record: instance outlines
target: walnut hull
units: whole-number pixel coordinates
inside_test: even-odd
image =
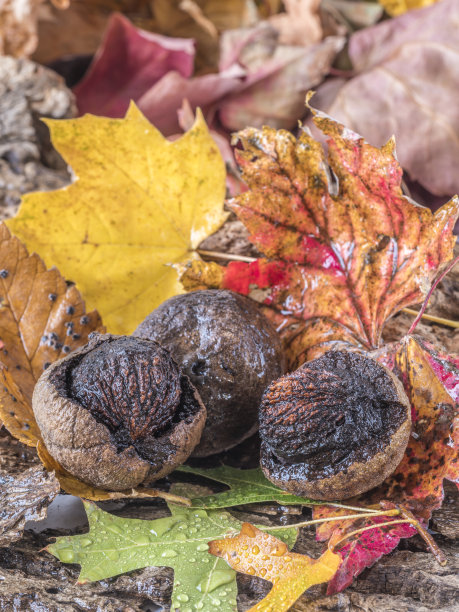
[[[294,494],[329,501],[349,498],[371,489],[383,482],[395,469],[401,460],[407,445],[411,429],[410,405],[400,382],[388,369],[371,359],[355,353],[336,351],[330,352],[271,384],[265,393],[260,410],[262,447],[261,452],[261,466],[266,476],[277,486]]]
[[[204,457],[230,449],[252,435],[258,428],[258,407],[262,394],[269,383],[284,373],[284,361],[280,340],[274,328],[250,299],[227,290],[200,290],[170,298],[149,315],[134,332],[133,336],[155,340],[167,348],[197,389],[207,410],[207,419],[200,443],[193,452],[194,457]]]
[[[171,472],[179,465],[185,462],[199,441],[205,422],[206,411],[197,393],[185,375],[181,377],[182,388],[193,401],[193,410],[188,409],[183,419],[173,423],[151,441],[154,446],[152,454],[157,454],[157,461],[144,459],[132,444],[121,449],[115,436],[105,424],[99,421],[85,408],[72,398],[65,396],[61,385],[56,385],[56,376],[64,383],[74,365],[98,343],[110,336],[106,335],[91,339],[89,344],[61,360],[52,364],[42,375],[36,385],[33,396],[33,410],[45,444],[50,454],[69,472],[83,481],[95,486],[114,491],[124,490],[159,479]]]

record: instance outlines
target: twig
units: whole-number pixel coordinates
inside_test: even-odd
[[[246,256],[242,256],[234,254],[229,254],[213,251],[197,249],[197,254],[209,257],[213,257],[219,259],[230,261],[240,261],[250,263],[256,261],[256,258]]]
[[[459,322],[423,313],[422,318],[429,321],[447,326],[455,328],[459,328]],[[415,316],[419,315],[419,311],[413,309],[407,308],[403,308],[401,311],[407,314]]]

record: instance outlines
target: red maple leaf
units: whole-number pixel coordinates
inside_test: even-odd
[[[328,159],[319,143],[305,130],[298,139],[285,130],[247,128],[236,136],[244,149],[235,152],[249,190],[230,201],[229,205],[250,231],[250,239],[266,257],[251,263],[232,262],[215,275],[215,264],[191,263],[182,278],[186,287],[220,286],[247,295],[260,302],[265,313],[275,324],[282,335],[292,368],[327,350],[345,344],[371,351],[379,346],[383,326],[386,320],[402,308],[422,301],[439,269],[451,258],[455,239],[451,231],[459,212],[458,198],[454,198],[434,214],[402,195],[401,188],[402,169],[395,158],[393,140],[380,148],[372,147],[360,137],[325,115],[316,112],[314,122],[328,138]]]

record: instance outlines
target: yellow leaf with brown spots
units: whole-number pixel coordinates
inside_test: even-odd
[[[0,223],[0,340],[3,344],[0,353],[0,416],[9,432],[26,444],[34,447],[41,438],[31,407],[33,389],[38,378],[48,365],[86,343],[89,333],[96,330],[103,331],[100,315],[95,311],[87,313],[83,299],[75,286],[69,286],[56,268],[48,270],[37,254],[30,255],[21,241],[11,235],[5,224]]]
[[[24,196],[18,215],[7,222],[12,232],[43,257],[47,266],[56,265],[65,277],[74,281],[82,292],[89,307],[98,309],[110,333],[129,334],[157,305],[181,291],[176,272],[170,264],[179,264],[189,259],[201,241],[219,228],[228,215],[223,212],[226,173],[224,162],[200,112],[190,130],[178,140],[169,142],[132,103],[124,119],[112,119],[88,115],[72,120],[47,120],[54,145],[71,166],[77,177],[74,183],[58,191],[33,193]]]

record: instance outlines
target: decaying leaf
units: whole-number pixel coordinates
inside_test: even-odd
[[[430,518],[432,511],[440,507],[443,499],[443,479],[459,482],[458,453],[459,449],[458,404],[459,361],[457,357],[444,355],[419,337],[407,336],[398,343],[385,347],[374,354],[402,380],[412,407],[413,430],[403,460],[394,472],[381,486],[353,501],[364,506],[384,500],[402,504],[409,509],[424,523]],[[336,532],[342,535],[365,526],[375,525],[375,528],[354,536],[342,546],[338,552],[344,560],[328,588],[329,594],[341,591],[348,586],[356,575],[396,547],[401,539],[415,535],[416,531],[411,525],[397,525],[378,528],[377,524],[388,520],[383,516],[351,520],[320,525],[316,533],[319,540],[329,540]],[[322,506],[314,509],[315,518],[341,515],[343,511]]]
[[[29,57],[35,50],[38,42],[37,31],[37,23],[39,10],[46,0],[0,0],[0,55],[10,55],[16,57]],[[69,4],[69,0],[51,0],[52,3],[58,10],[67,8]]]
[[[284,0],[285,12],[271,16],[269,21],[276,29],[279,33],[279,42],[283,44],[290,45],[307,46],[320,41],[323,34],[319,12],[321,0]]]
[[[237,151],[237,159],[250,189],[228,203],[251,232],[250,239],[268,259],[259,259],[252,263],[232,262],[225,268],[217,268],[216,264],[191,263],[182,275],[187,287],[220,286],[249,296],[261,303],[263,312],[275,324],[283,339],[292,367],[316,356],[325,350],[343,345],[370,350],[378,347],[383,325],[388,318],[404,307],[421,301],[438,271],[452,256],[455,239],[452,232],[459,210],[459,202],[456,197],[434,214],[403,196],[400,187],[402,171],[396,159],[393,140],[379,149],[368,144],[360,137],[325,115],[316,112],[315,123],[328,138],[328,161],[320,144],[304,131],[297,141],[290,133],[266,128],[259,130],[248,128],[237,135],[244,151]]]
[[[246,73],[246,77],[235,90],[220,101],[218,105],[218,115],[225,128],[231,131],[242,129],[248,126],[261,127],[267,125],[277,128],[294,129],[298,121],[305,114],[304,101],[307,91],[321,82],[329,70],[337,54],[344,47],[345,39],[339,36],[330,36],[323,40],[307,47],[279,44],[278,33],[274,27],[263,22],[252,28],[232,30],[223,33],[221,39],[220,71],[240,66]]]
[[[114,13],[109,20],[102,44],[85,76],[74,89],[80,114],[89,113],[107,117],[123,117],[128,109],[131,99],[136,101],[170,70],[185,78],[192,76],[195,51],[193,41],[189,39],[172,39],[136,28],[130,21],[120,14]]]
[[[158,31],[169,36],[190,37],[197,41],[197,66],[200,71],[206,71],[215,70],[218,64],[219,38],[219,33],[223,31],[253,25],[259,18],[257,6],[254,0],[155,0],[152,6],[153,15],[156,21]]]
[[[363,518],[324,523],[318,526],[316,536],[319,541],[329,541],[336,538],[344,538],[345,534],[359,529],[371,526],[375,527],[346,539],[336,552],[341,557],[342,562],[336,573],[327,586],[327,594],[331,595],[343,590],[352,583],[353,579],[367,567],[371,566],[384,555],[393,551],[397,546],[402,538],[408,538],[414,536],[417,532],[414,526],[407,523],[392,526],[378,527],[379,524],[391,521],[390,517],[380,515],[373,518]],[[314,519],[329,518],[342,515],[345,511],[325,506],[319,506],[314,509]]]
[[[204,469],[187,466],[182,466],[176,471],[202,476],[230,486],[230,490],[215,494],[202,497],[196,497],[192,499],[192,507],[209,509],[222,508],[245,504],[273,501],[283,505],[312,505],[322,503],[305,498],[294,496],[283,491],[271,483],[264,475],[261,468],[241,470],[224,465],[213,469]]]
[[[174,583],[172,597],[172,609],[186,606],[191,609],[206,610],[214,606],[224,612],[233,612],[237,609],[236,602],[237,591],[236,572],[229,568],[224,561],[210,557],[208,551],[208,540],[239,532],[240,522],[228,513],[220,510],[208,511],[181,507],[169,504],[170,516],[151,521],[119,518],[103,511],[93,504],[85,502],[90,528],[87,534],[60,538],[46,549],[64,563],[81,563],[80,583],[99,580],[147,566],[165,566],[174,568]],[[296,529],[284,529],[280,535],[291,547],[296,540]],[[192,488],[186,492],[192,495]]]
[[[13,435],[26,444],[34,446],[41,437],[31,407],[32,392],[36,381],[46,366],[86,343],[90,332],[103,329],[100,317],[96,311],[87,313],[83,299],[75,286],[68,286],[56,268],[48,270],[37,254],[29,255],[26,248],[16,237],[12,236],[5,224],[0,223],[0,339],[4,345],[0,352],[0,416],[6,427]]]
[[[46,517],[47,507],[60,491],[60,485],[54,474],[49,474],[40,466],[34,466],[18,474],[11,475],[2,471],[0,475],[0,547],[7,547],[13,542],[21,538],[25,523],[30,520],[36,521]]]
[[[383,491],[378,491],[379,497],[407,504],[417,517],[428,520],[432,511],[440,507],[443,499],[443,479],[459,482],[459,357],[446,355],[418,336],[407,336],[393,346],[387,347],[380,352],[380,360],[389,365],[388,358],[393,350],[394,360],[393,371],[402,381],[411,404],[413,429],[404,458],[392,476],[382,485]]]
[[[333,577],[341,562],[339,555],[327,550],[317,561],[305,555],[290,552],[284,542],[248,523],[243,523],[240,534],[220,540],[209,542],[209,549],[210,553],[227,561],[230,566],[240,572],[261,577],[273,583],[273,588],[265,598],[250,610],[254,612],[284,612],[290,608],[303,592],[314,585],[329,581]]]
[[[459,18],[459,4],[454,0],[443,0],[428,8],[414,11],[355,33],[350,39],[349,52],[355,76],[349,80],[339,79],[329,81],[318,88],[315,105],[363,136],[373,145],[380,146],[394,134],[397,140],[397,154],[403,168],[426,189],[436,195],[451,195],[459,192],[459,175],[457,171],[457,160],[459,156],[459,112],[455,97],[459,86],[459,42],[456,23]]]
[[[225,188],[225,169],[223,161],[200,113],[190,131],[174,142],[167,141],[147,120],[135,106],[131,105],[125,119],[109,119],[87,115],[79,119],[64,121],[48,121],[54,144],[70,164],[78,177],[73,184],[59,191],[28,194],[24,198],[17,217],[8,221],[9,228],[24,241],[29,249],[38,251],[48,265],[57,265],[66,278],[73,280],[84,295],[89,306],[98,308],[109,331],[113,333],[129,333],[161,302],[180,291],[175,270],[168,265],[186,260],[203,239],[217,229],[228,216],[222,211]]]
[[[426,7],[432,5],[440,0],[378,0],[382,5],[388,14],[392,16],[397,16],[409,11]]]

